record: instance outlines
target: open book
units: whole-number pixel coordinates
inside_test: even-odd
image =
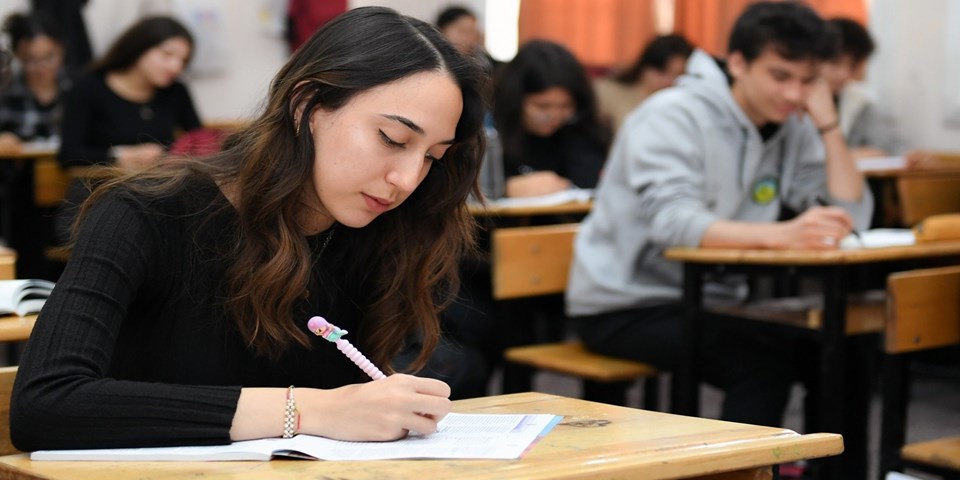
[[[878,248],[915,245],[916,241],[916,237],[911,229],[888,228],[877,228],[858,232],[857,234],[851,234],[841,240],[840,248],[845,249],[872,248]]]
[[[593,195],[593,189],[572,188],[551,194],[531,197],[518,197],[500,198],[489,202],[493,205],[500,207],[541,207],[559,205],[576,202],[581,203],[589,202]]]
[[[423,458],[452,459],[518,459],[540,437],[548,433],[563,417],[544,414],[511,414],[507,415],[450,413],[438,423],[437,432],[428,435],[412,434],[400,440],[389,442],[347,442],[302,434],[288,439],[275,438],[237,442],[221,446],[112,449],[86,450],[52,450],[31,452],[30,459],[36,461],[208,461],[269,460],[274,456],[324,460],[373,460]]]
[[[857,159],[856,163],[859,171],[864,172],[891,170],[901,170],[907,168],[906,158],[903,156],[885,156],[883,157],[868,157]]]
[[[54,283],[44,280],[2,280],[0,284],[0,315],[15,314],[22,316],[39,312],[54,287]]]

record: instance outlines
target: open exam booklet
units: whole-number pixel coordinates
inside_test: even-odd
[[[437,432],[429,435],[410,435],[400,440],[389,442],[348,442],[307,435],[299,435],[289,439],[274,438],[239,442],[221,446],[144,448],[81,450],[44,450],[31,453],[30,458],[35,461],[228,461],[250,460],[265,461],[275,457],[287,457],[324,460],[373,460],[426,458],[445,459],[515,459],[520,457],[536,439],[546,434],[561,420],[561,416],[545,414],[512,414],[508,415],[451,413],[438,423]]]

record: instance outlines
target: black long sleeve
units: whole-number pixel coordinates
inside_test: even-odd
[[[13,394],[11,409],[11,433],[14,444],[21,450],[219,444],[227,442],[241,387],[284,387],[292,384],[303,387],[333,388],[366,380],[361,371],[327,342],[311,335],[312,348],[293,347],[276,361],[253,355],[220,304],[224,286],[225,261],[222,254],[235,238],[235,212],[212,181],[206,179],[190,186],[180,197],[148,201],[125,189],[114,190],[95,204],[84,224],[69,264],[40,315],[23,356]],[[331,279],[310,290],[310,297],[290,320],[306,331],[306,319],[313,314],[323,315],[349,331],[362,331],[358,306],[363,301],[338,288]],[[338,266],[316,264],[316,278],[337,278]],[[333,237],[323,255],[326,259],[345,243]],[[212,216],[208,213],[219,208],[223,213]]]
[[[505,173],[507,177],[519,175],[532,171],[552,171],[569,180],[576,186],[582,188],[594,188],[599,180],[599,176],[604,164],[606,155],[605,147],[588,139],[585,134],[565,127],[549,137],[540,137],[529,134],[524,135],[521,155],[514,157],[504,154]]]
[[[131,102],[120,97],[109,88],[103,75],[88,75],[78,80],[66,97],[62,130],[62,142],[59,154],[60,163],[66,167],[110,163],[107,152],[112,146],[135,145],[145,143],[157,143],[169,148],[177,130],[187,131],[198,128],[201,124],[188,91],[184,85],[178,82],[155,93],[152,99],[145,103]]]

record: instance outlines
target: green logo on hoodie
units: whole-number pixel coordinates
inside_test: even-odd
[[[768,204],[778,197],[778,183],[777,179],[772,177],[758,180],[754,185],[752,193],[752,198],[755,203],[762,205]]]

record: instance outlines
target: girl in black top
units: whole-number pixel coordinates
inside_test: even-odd
[[[177,131],[185,132],[201,127],[187,88],[176,79],[189,62],[193,47],[192,35],[181,23],[169,17],[150,17],[139,21],[121,34],[102,59],[94,64],[88,74],[77,81],[67,98],[64,113],[62,142],[59,154],[60,163],[65,167],[100,165],[113,165],[130,170],[146,168],[157,163],[172,143]],[[67,240],[70,225],[74,219],[76,207],[90,194],[83,182],[76,180],[71,183],[55,220],[55,231],[61,243]]]
[[[200,127],[200,122],[187,89],[177,78],[189,62],[193,48],[193,38],[182,24],[169,17],[150,17],[139,21],[128,29],[116,40],[102,59],[94,64],[89,75],[78,80],[67,100],[64,116],[63,139],[59,157],[62,164],[68,166],[115,163],[119,167],[134,169],[146,167],[156,162],[173,141],[175,130],[187,131]]]
[[[596,186],[604,162],[609,141],[609,132],[599,123],[594,92],[583,67],[569,51],[559,44],[543,40],[526,43],[518,52],[515,58],[503,67],[494,88],[494,122],[502,142],[507,197],[534,196],[554,193],[571,187],[592,188]]]
[[[307,318],[318,314],[350,332],[350,339],[380,367],[388,370],[404,339],[418,331],[426,341],[414,368],[421,366],[439,339],[437,313],[457,287],[456,260],[472,243],[473,222],[465,206],[468,193],[475,192],[482,140],[481,70],[451,47],[431,26],[382,7],[352,9],[320,29],[273,79],[265,111],[248,127],[229,139],[223,153],[202,162],[190,161],[114,178],[101,185],[84,205],[69,264],[40,315],[21,362],[11,404],[11,436],[21,450],[214,444],[280,435],[293,411],[284,407],[291,398],[300,413],[299,432],[349,440],[389,440],[411,431],[430,432],[449,409],[449,386],[439,381],[398,374],[372,383],[331,344],[307,331]]]

